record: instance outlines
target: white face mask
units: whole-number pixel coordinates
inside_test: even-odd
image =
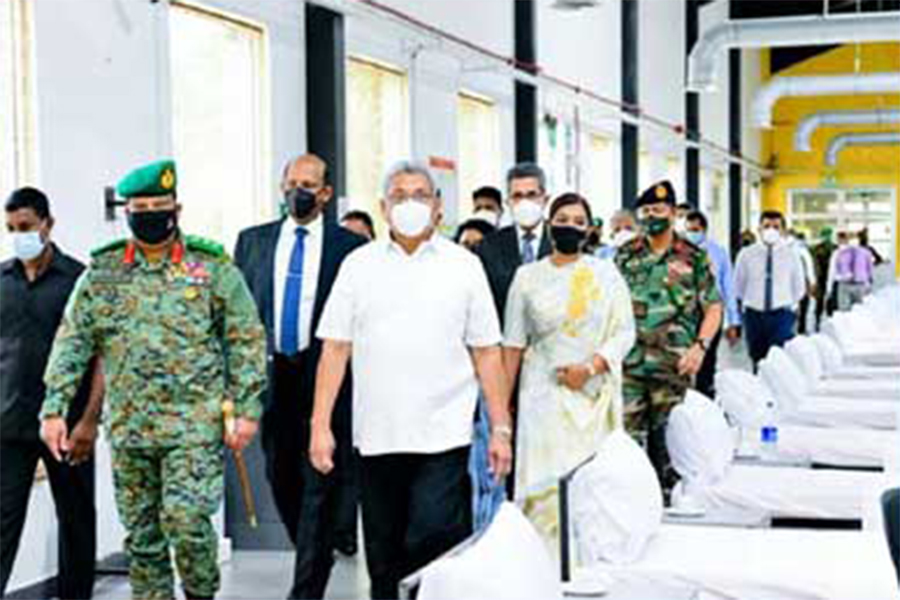
[[[778,229],[767,227],[762,230],[761,235],[762,240],[765,244],[769,245],[773,245],[782,239],[781,233]]]
[[[491,210],[482,209],[482,210],[475,211],[471,218],[487,222],[497,228],[500,218],[499,214]]]
[[[43,251],[46,244],[38,231],[30,231],[28,232],[16,232],[11,234],[14,253],[17,258],[23,261],[31,261],[38,257]]]
[[[614,234],[612,240],[612,244],[617,248],[623,246],[636,237],[635,232],[629,229],[623,229]]]
[[[513,214],[517,224],[522,227],[530,229],[536,226],[542,221],[543,217],[544,209],[543,205],[532,200],[524,199],[517,202],[513,208]]]
[[[412,200],[408,200],[401,203],[393,205],[390,212],[390,217],[391,223],[395,231],[405,237],[413,238],[422,235],[431,224],[432,220],[432,210],[430,206],[424,203]]]

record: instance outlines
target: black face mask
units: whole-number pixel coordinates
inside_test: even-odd
[[[579,252],[586,238],[586,231],[574,227],[566,226],[552,226],[550,229],[551,236],[557,251],[563,254],[575,254]]]
[[[128,216],[129,227],[137,239],[148,244],[159,244],[170,238],[177,228],[177,215],[175,210],[160,210],[158,211],[130,212]]]
[[[300,187],[289,189],[285,194],[285,201],[291,214],[296,218],[302,220],[310,216],[317,207],[317,198],[315,193]]]

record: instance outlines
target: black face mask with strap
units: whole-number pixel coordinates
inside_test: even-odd
[[[177,229],[177,212],[173,209],[152,211],[129,212],[128,217],[129,226],[136,239],[148,244],[159,244],[170,238]]]

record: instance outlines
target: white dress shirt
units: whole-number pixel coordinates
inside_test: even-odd
[[[501,337],[496,311],[483,267],[475,254],[436,235],[410,256],[392,240],[373,242],[352,253],[343,263],[327,303],[317,333],[320,339],[352,342],[354,444],[364,456],[394,453],[437,453],[470,444],[473,419],[479,387],[469,349],[499,345]]]
[[[792,244],[781,240],[773,246],[773,269],[772,310],[787,308],[793,309],[806,293],[806,282],[802,261]],[[735,296],[743,302],[743,307],[759,311],[765,311],[765,291],[767,252],[768,246],[760,241],[741,250],[738,256],[734,274],[735,284]]]
[[[307,231],[304,241],[304,251],[300,307],[298,323],[298,351],[302,352],[309,347],[312,336],[311,328],[321,262],[323,228],[321,216],[304,227]],[[274,268],[274,331],[276,348],[280,350],[281,336],[281,324],[286,280],[296,237],[296,230],[299,225],[289,216],[282,224],[276,249]]]
[[[532,231],[534,235],[534,239],[530,242],[532,246],[534,258],[535,262],[540,259],[539,252],[541,245],[545,227],[545,224],[542,220]],[[523,255],[523,250],[525,231],[521,226],[515,225],[518,243],[519,252],[521,258]]]

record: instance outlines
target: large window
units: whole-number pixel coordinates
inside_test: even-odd
[[[725,177],[722,171],[703,168],[700,172],[700,209],[707,217],[709,221],[709,230],[712,237],[721,244],[728,245],[729,231],[728,208],[726,202],[726,184]]]
[[[33,74],[30,4],[22,0],[2,0],[0,4],[0,132],[2,136],[0,143],[0,198],[6,198],[11,191],[22,186],[36,183],[36,147],[34,113]],[[0,230],[0,245],[5,255],[5,225]]]
[[[370,213],[375,221],[377,231],[382,235],[386,230],[379,206],[382,195],[381,187],[386,170],[395,162],[409,155],[408,85],[405,73],[394,67],[359,57],[349,57],[347,68],[348,199],[347,208],[364,210]]]
[[[472,214],[471,192],[484,185],[502,187],[499,115],[496,104],[491,100],[471,93],[463,92],[458,96],[458,183],[457,214],[461,223]]]
[[[171,5],[170,20],[174,147],[179,166],[179,194],[183,199],[183,225],[186,231],[210,237],[232,247],[240,230],[250,224],[272,218],[275,213],[276,205],[270,174],[269,128],[266,67],[266,33],[260,25],[208,10],[200,6],[178,2]]]
[[[789,195],[789,204],[788,215],[790,226],[806,233],[809,239],[816,239],[823,228],[827,226],[837,231],[857,232],[863,228],[868,228],[870,244],[886,259],[891,259],[894,255],[894,244],[895,202],[894,191],[890,188],[855,188],[851,189],[832,189],[790,190]]]

